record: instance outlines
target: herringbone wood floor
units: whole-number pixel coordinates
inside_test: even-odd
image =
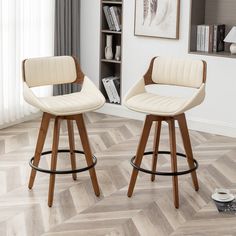
[[[236,235],[236,216],[219,214],[210,196],[216,187],[223,186],[236,192],[236,139],[192,131],[190,133],[194,154],[200,165],[198,172],[200,187],[199,193],[193,190],[190,175],[179,177],[180,195],[180,209],[176,210],[173,205],[171,177],[158,177],[155,182],[151,182],[149,175],[140,172],[133,197],[129,199],[126,195],[130,176],[132,170],[129,161],[136,149],[143,122],[93,113],[86,114],[86,121],[92,149],[99,160],[96,168],[101,190],[101,197],[97,198],[93,192],[88,172],[80,173],[77,181],[73,181],[70,175],[56,177],[55,200],[51,210],[47,205],[47,197],[49,177],[47,174],[38,173],[33,190],[29,191],[27,185],[30,169],[27,162],[33,154],[39,126],[40,119],[20,124],[0,131],[0,235],[15,235],[24,236],[43,235],[47,236],[62,235],[70,236],[75,235],[127,235],[133,236],[140,235],[157,236],[168,235],[175,236],[186,235],[209,236]],[[162,129],[160,149],[167,150],[169,146],[167,128]],[[158,164],[159,171],[169,169],[169,156],[161,155]],[[60,147],[68,147],[66,127],[64,123],[61,134]],[[58,162],[58,168],[69,168],[69,159],[61,155]],[[40,166],[49,167],[50,157],[43,157]],[[45,149],[50,149],[52,129],[47,139]],[[178,159],[179,169],[187,167],[184,159]],[[177,129],[178,150],[182,152],[182,143]],[[152,131],[146,150],[151,150],[153,138]],[[150,166],[152,160],[147,157],[143,163],[144,167]],[[76,140],[77,148],[82,147],[76,131]],[[82,159],[77,161],[77,165],[84,165]]]

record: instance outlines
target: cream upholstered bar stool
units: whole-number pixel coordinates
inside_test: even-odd
[[[154,181],[156,175],[172,176],[174,204],[177,209],[179,206],[178,181],[178,175],[182,175],[191,173],[193,184],[196,191],[199,189],[198,181],[196,171],[198,164],[196,160],[193,157],[192,149],[185,116],[184,112],[202,103],[204,99],[205,95],[206,69],[206,62],[199,60],[182,59],[159,57],[154,57],[151,61],[148,71],[146,73],[127,94],[124,100],[124,105],[130,109],[139,112],[147,114],[136,154],[131,160],[131,165],[133,166],[133,170],[128,191],[128,196],[131,197],[133,192],[139,170],[140,171],[151,174],[151,180]],[[155,86],[167,85],[172,86],[178,86],[194,88],[193,94],[187,98],[174,96],[170,94],[169,96],[147,92],[146,85],[156,84]],[[159,151],[159,144],[161,129],[161,125],[164,121],[168,123],[169,131],[170,152],[168,151]],[[158,154],[171,154],[171,172],[164,172],[156,171]],[[176,151],[175,121],[178,121],[185,151],[186,154],[178,153]],[[153,148],[153,152],[144,152],[149,135],[151,127],[153,122],[156,122]],[[177,156],[186,157],[190,170],[178,171],[177,164]],[[152,154],[152,169],[148,170],[140,167],[143,157],[143,156]]]
[[[48,206],[51,207],[53,203],[54,188],[55,182],[55,174],[72,174],[74,180],[76,180],[76,173],[89,170],[90,175],[94,191],[98,197],[100,194],[99,187],[94,166],[96,165],[97,159],[92,153],[90,147],[87,133],[83,117],[83,113],[95,110],[101,107],[105,102],[104,97],[91,81],[83,74],[77,61],[72,56],[61,56],[57,57],[52,57],[28,59],[24,60],[23,65],[23,77],[24,83],[23,87],[24,99],[30,104],[44,112],[43,113],[42,120],[34,156],[30,161],[30,165],[32,168],[28,186],[30,190],[33,186],[36,174],[36,170],[50,174],[48,201]],[[59,84],[64,84],[67,83],[80,83],[82,88],[80,92],[58,96],[41,97],[37,97],[30,88],[40,86]],[[61,120],[67,120],[69,144],[70,149],[58,150],[60,129],[60,124]],[[56,170],[58,152],[69,152],[71,161],[71,170]],[[50,120],[50,119],[54,118],[54,128],[52,150],[50,151],[42,152]],[[79,132],[83,149],[83,151],[79,151],[75,149],[73,125],[73,121],[76,122]],[[51,166],[50,170],[39,168],[40,156],[50,154],[51,154]],[[76,153],[84,154],[87,164],[85,168],[76,169]]]

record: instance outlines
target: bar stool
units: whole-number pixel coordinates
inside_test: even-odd
[[[193,157],[190,139],[184,112],[202,103],[204,99],[205,95],[206,69],[206,62],[200,60],[180,59],[174,58],[156,57],[152,59],[148,70],[141,80],[138,81],[130,90],[124,99],[124,105],[130,109],[139,112],[147,114],[136,154],[131,160],[131,164],[133,169],[128,190],[128,197],[132,196],[138,173],[140,171],[147,173],[151,175],[151,180],[154,181],[156,175],[168,176],[172,176],[174,206],[179,209],[178,176],[191,173],[193,184],[197,192],[199,188],[196,170],[198,167],[198,163]],[[164,85],[188,87],[194,88],[194,92],[190,98],[178,97],[172,96],[174,95],[165,96],[148,92],[145,87],[146,85],[156,84],[156,86]],[[168,122],[169,132],[170,151],[159,151],[159,144],[162,122]],[[170,154],[171,158],[171,172],[164,172],[156,171],[158,154]],[[178,122],[186,154],[176,152],[175,121]],[[156,123],[153,148],[153,152],[144,152],[149,135],[153,121]],[[186,158],[190,169],[182,171],[178,171],[177,164],[177,156],[184,157]],[[151,170],[140,168],[143,157],[152,154],[152,168]]]
[[[41,110],[43,114],[36,147],[34,157],[31,158],[30,165],[32,168],[28,186],[30,190],[33,186],[36,174],[36,171],[39,171],[50,174],[48,201],[48,206],[51,207],[53,202],[55,179],[55,174],[72,174],[74,181],[77,177],[75,173],[89,170],[90,176],[96,197],[100,195],[99,187],[94,166],[96,165],[97,161],[96,157],[92,153],[90,147],[87,133],[83,117],[83,113],[95,110],[101,107],[105,102],[104,97],[87,76],[85,76],[81,70],[79,65],[73,57],[67,56],[60,56],[58,57],[50,57],[29,59],[23,60],[23,89],[24,99],[33,106]],[[37,97],[30,88],[40,86],[59,84],[64,84],[66,83],[77,83],[81,84],[82,88],[80,92],[58,96],[41,97]],[[61,120],[67,120],[69,143],[70,149],[62,149],[58,150]],[[72,170],[56,170],[58,152],[66,152],[70,153],[71,166]],[[54,128],[52,150],[50,151],[42,152],[49,124],[51,118],[54,118]],[[79,132],[83,149],[83,151],[76,150],[74,140],[73,121],[76,122]],[[48,155],[46,154],[51,154],[51,166],[50,170],[39,168],[39,164],[41,156]],[[84,154],[88,166],[82,168],[76,169],[76,153]]]

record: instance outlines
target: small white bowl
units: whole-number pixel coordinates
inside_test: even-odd
[[[230,193],[227,198],[220,198],[218,193],[213,193],[211,197],[212,197],[213,200],[220,202],[229,202],[234,200],[235,198],[235,196],[234,195]]]

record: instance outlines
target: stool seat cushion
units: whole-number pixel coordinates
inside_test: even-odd
[[[189,97],[165,96],[148,92],[146,91],[143,78],[128,92],[128,93],[124,99],[124,105],[128,108],[135,111],[140,112],[147,114],[150,114],[162,116],[173,116],[184,113],[186,111],[202,103],[204,99],[205,95],[205,84],[202,84],[200,88],[194,93]]]
[[[95,110],[103,106],[105,102],[105,98],[92,82],[85,76],[81,91],[79,92],[63,95],[58,96],[42,97],[36,97],[35,95],[27,85],[28,84],[24,83],[24,97],[27,102],[45,112],[58,116],[69,115],[73,115],[82,113]]]
[[[187,100],[183,98],[167,96],[161,96],[156,94],[148,93],[141,93],[129,99],[126,103],[127,106],[131,109],[149,114],[173,114],[176,112],[186,104]]]

